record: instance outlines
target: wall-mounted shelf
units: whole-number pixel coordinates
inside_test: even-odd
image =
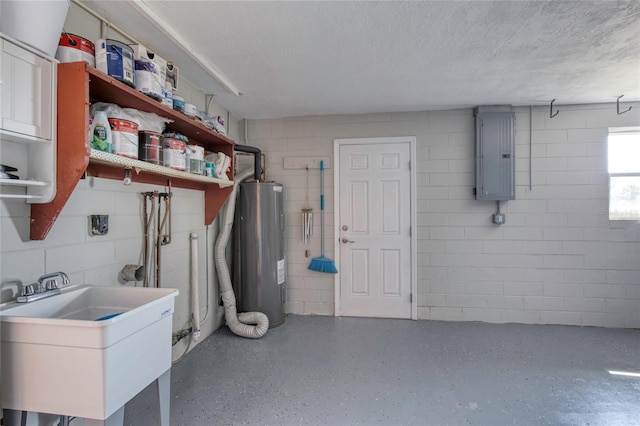
[[[146,162],[125,157],[93,149],[91,149],[90,158],[91,165],[100,165],[132,170],[137,174],[145,172],[159,175],[172,179],[179,179],[207,184],[216,184],[221,188],[225,188],[233,185],[233,181],[225,180],[202,175],[194,174]]]
[[[89,107],[91,102],[107,102],[156,114],[173,120],[166,128],[183,133],[188,137],[191,143],[201,145],[208,151],[222,152],[232,158],[234,141],[208,129],[201,124],[95,69],[84,62],[59,64],[58,69],[58,118],[57,195],[49,204],[31,205],[31,240],[44,239],[81,178],[86,175],[95,177],[124,180],[126,169],[132,170],[131,177],[133,182],[149,183],[166,186],[170,181],[173,187],[203,190],[205,199],[205,224],[211,224],[232,190],[233,182],[190,174],[123,157],[91,150],[88,143],[89,125]]]

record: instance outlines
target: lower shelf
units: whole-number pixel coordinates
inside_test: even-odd
[[[135,170],[137,172],[144,171],[170,178],[176,178],[208,184],[217,184],[222,188],[233,186],[233,181],[185,172],[146,162],[93,149],[91,149],[90,158],[90,163],[98,163],[113,166],[120,166],[125,169]]]

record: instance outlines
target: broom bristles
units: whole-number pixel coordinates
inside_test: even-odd
[[[333,260],[329,259],[322,255],[318,257],[312,259],[312,260],[308,267],[309,270],[328,273],[336,273],[338,272]]]

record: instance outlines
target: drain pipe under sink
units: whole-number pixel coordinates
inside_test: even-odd
[[[242,337],[253,338],[259,338],[265,335],[268,330],[269,324],[268,318],[264,313],[254,312],[237,313],[235,294],[232,285],[229,268],[226,262],[225,254],[225,250],[231,234],[234,217],[236,200],[236,195],[238,190],[239,184],[253,175],[258,179],[261,173],[259,168],[254,171],[250,169],[243,172],[235,176],[233,190],[227,201],[222,220],[221,227],[214,249],[214,261],[218,275],[221,295],[225,310],[225,316],[226,322],[233,333]]]

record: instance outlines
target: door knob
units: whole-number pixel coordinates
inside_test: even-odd
[[[353,243],[356,241],[349,240],[345,237],[344,237],[341,239],[342,243]]]

